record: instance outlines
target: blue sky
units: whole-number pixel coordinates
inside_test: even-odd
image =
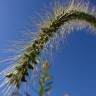
[[[54,55],[53,59],[54,61],[51,70],[54,80],[52,92],[51,96],[65,96],[62,94],[67,93],[70,95],[68,96],[96,96],[96,36],[93,34],[87,32],[89,31],[83,30],[80,31],[71,33],[68,37],[68,41],[67,39],[63,44],[63,46],[58,49],[53,55]],[[34,17],[39,18],[41,17],[36,17],[37,15],[36,16],[37,12],[39,15],[40,10],[44,9],[46,7],[47,10],[51,2],[54,2],[51,0],[0,0],[0,49],[5,48],[7,47],[5,46],[10,46],[8,42],[11,41],[13,41],[22,38],[22,31],[26,31],[30,29],[32,24],[31,17],[33,18]],[[95,7],[96,5],[96,1],[94,0],[89,0]],[[0,53],[0,57],[5,56],[9,55],[7,54],[3,54],[2,50]],[[32,31],[36,31],[36,29],[32,27],[34,29],[31,29]],[[3,65],[0,65],[1,69]]]

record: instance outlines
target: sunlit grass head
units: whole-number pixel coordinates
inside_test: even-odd
[[[58,4],[54,9],[53,7],[52,16],[50,14],[47,18],[49,19],[43,21],[43,22],[39,24],[39,29],[34,38],[35,39],[30,40],[28,44],[22,48],[22,51],[20,48],[20,52],[19,55],[15,56],[15,58],[7,59],[7,61],[15,61],[15,64],[13,64],[7,69],[2,72],[1,73],[1,77],[3,81],[4,79],[3,84],[1,81],[1,89],[4,85],[5,87],[3,90],[4,92],[5,88],[7,91],[5,92],[7,92],[13,88],[14,90],[14,86],[16,88],[20,88],[22,82],[28,82],[28,79],[31,75],[32,75],[33,77],[34,73],[37,73],[36,76],[40,75],[39,77],[43,77],[41,76],[43,75],[39,73],[41,72],[42,73],[42,70],[44,71],[44,65],[40,62],[43,50],[46,49],[52,45],[56,38],[60,39],[62,36],[62,34],[64,39],[66,36],[66,34],[68,34],[73,31],[73,29],[78,27],[78,29],[84,28],[85,27],[86,29],[86,25],[92,32],[92,29],[96,30],[96,17],[94,8],[92,9],[90,5],[87,5],[90,3],[82,2],[83,1],[78,2],[74,0],[72,0],[65,7],[62,3],[62,5]],[[45,83],[45,78],[38,78],[40,79],[39,81],[41,86],[40,87],[41,92],[40,90],[41,95],[39,96],[43,96],[44,92],[44,90],[42,90],[43,86],[43,83]],[[30,75],[29,69],[33,74],[32,74]],[[8,89],[6,89],[6,83],[8,87]],[[43,64],[44,62],[46,60],[43,60]],[[48,68],[47,64],[45,67],[47,66]],[[11,92],[9,95],[10,96]],[[4,61],[6,61],[5,59]],[[48,65],[48,62],[47,63]],[[45,73],[43,74],[44,75]]]

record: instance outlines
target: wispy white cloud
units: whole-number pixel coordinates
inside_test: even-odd
[[[68,93],[64,93],[64,96],[69,96],[69,94]]]

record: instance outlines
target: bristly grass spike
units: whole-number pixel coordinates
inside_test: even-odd
[[[29,71],[31,70],[31,72],[36,71],[38,75],[37,75],[39,79],[40,90],[39,91],[41,95],[38,96],[44,96],[44,90],[43,85],[45,78],[39,78],[42,77],[43,73],[41,75],[40,73],[43,69],[40,70],[40,66],[37,65],[41,64],[41,66],[42,66],[41,62],[38,62],[42,56],[42,50],[46,49],[46,47],[50,47],[51,46],[55,48],[57,46],[58,46],[57,44],[53,45],[54,42],[58,42],[61,37],[66,38],[66,34],[68,34],[78,27],[78,29],[87,28],[91,29],[91,31],[93,31],[92,29],[96,30],[96,8],[92,9],[92,7],[87,3],[82,0],[82,1],[71,0],[70,2],[69,0],[69,6],[68,3],[65,7],[62,5],[57,5],[54,9],[53,7],[52,16],[48,16],[48,19],[46,20],[42,17],[44,16],[40,16],[40,19],[43,18],[42,21],[43,19],[42,23],[39,24],[39,29],[34,38],[35,39],[30,38],[32,39],[25,45],[27,46],[22,46],[25,48],[21,48],[19,53],[17,57],[15,59],[15,57],[8,59],[4,60],[4,62],[12,62],[9,65],[10,66],[8,69],[4,70],[0,73],[0,77],[2,82],[0,82],[0,89],[3,90],[0,94],[6,90],[7,90],[4,95],[11,91],[9,91],[9,90],[13,91],[18,88],[19,90],[20,86],[21,88],[22,82],[25,83],[29,80],[26,79],[29,78],[31,76]],[[48,69],[48,65],[47,67],[48,62],[46,60],[46,62],[43,66],[44,69]],[[15,49],[19,51],[19,47]],[[11,93],[9,93],[9,96],[10,96]],[[12,63],[13,62],[15,63],[12,64]],[[11,67],[11,64],[13,65]],[[96,32],[95,30],[94,33]],[[44,59],[43,61],[45,61]],[[4,87],[5,85],[5,89]]]

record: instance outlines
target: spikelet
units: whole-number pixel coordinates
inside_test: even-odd
[[[42,50],[47,51],[43,49],[52,48],[58,46],[57,42],[59,41],[60,37],[66,38],[66,34],[68,34],[73,31],[74,31],[75,28],[81,30],[79,29],[86,28],[91,29],[91,31],[95,31],[96,27],[96,12],[95,10],[96,8],[92,8],[92,6],[85,2],[80,0],[81,1],[72,0],[66,5],[56,4],[52,12],[52,16],[48,16],[46,20],[39,24],[39,28],[38,33],[37,32],[33,39],[31,38],[28,42],[27,44],[22,44],[25,45],[21,48],[22,47],[18,47],[21,49],[14,49],[18,51],[15,57],[10,58],[0,62],[2,63],[8,62],[9,67],[0,72],[0,91],[1,89],[0,96],[11,96],[12,92],[13,92],[19,88],[22,84],[22,82],[28,82],[28,78],[30,78],[32,79],[30,76],[34,76],[33,79],[34,79],[35,77],[35,81],[42,70],[42,66],[41,62],[43,61],[40,61],[43,53]],[[29,71],[31,68],[32,74],[30,75]],[[20,46],[22,45],[20,44],[19,44]],[[90,17],[90,21],[89,19]],[[33,36],[32,34],[31,36]],[[16,48],[18,48],[17,46]]]

